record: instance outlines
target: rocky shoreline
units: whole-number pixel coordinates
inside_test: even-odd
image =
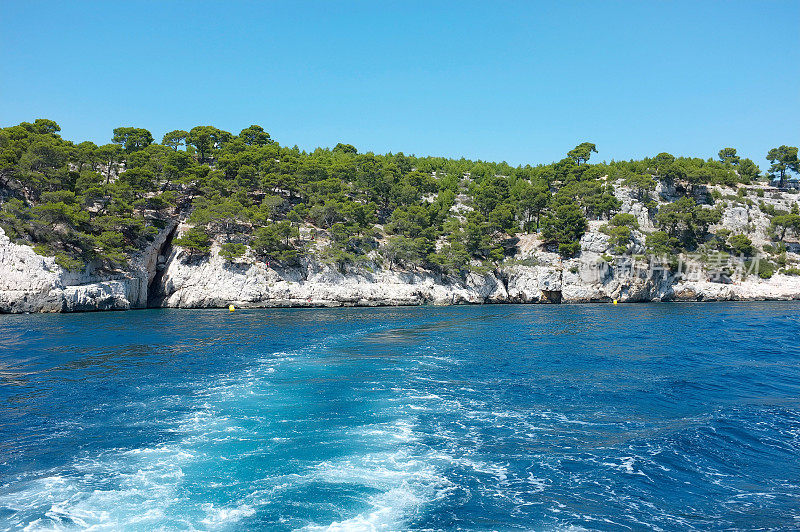
[[[589,232],[581,239],[582,251],[578,259],[565,259],[537,248],[521,260],[484,273],[472,273],[462,276],[449,276],[427,271],[390,270],[373,263],[347,267],[342,271],[313,257],[305,257],[296,268],[278,268],[256,261],[229,262],[220,257],[216,246],[207,258],[193,258],[183,248],[167,246],[175,225],[163,230],[147,249],[136,257],[127,271],[115,274],[71,273],[56,265],[53,258],[37,255],[31,247],[13,243],[0,231],[0,313],[97,311],[160,307],[183,308],[223,308],[232,304],[240,308],[274,307],[396,306],[502,303],[551,303],[707,301],[800,300],[800,277],[777,274],[767,280],[752,275],[741,281],[709,280],[706,272],[696,279],[681,278],[664,269],[654,270],[647,263],[607,264],[602,254],[607,245],[601,233]]]
[[[375,254],[360,264],[338,267],[320,259],[322,247],[301,257],[299,266],[282,267],[259,260],[251,254],[231,262],[219,255],[220,243],[213,243],[209,254],[195,257],[172,241],[190,227],[175,219],[165,226],[148,246],[133,257],[124,271],[98,273],[90,268],[77,274],[58,267],[54,258],[40,256],[29,246],[12,242],[0,228],[0,313],[93,311],[167,307],[178,308],[289,307],[437,305],[501,303],[551,303],[709,301],[800,300],[800,276],[777,273],[764,280],[755,273],[717,276],[707,260],[698,259],[682,276],[644,256],[646,235],[654,229],[651,213],[630,191],[616,182],[615,191],[622,204],[620,212],[635,216],[639,229],[633,231],[627,256],[611,256],[612,244],[600,221],[592,221],[580,241],[580,254],[568,260],[548,250],[536,234],[517,235],[514,256],[492,269],[478,269],[463,275],[448,275],[422,269],[390,268]],[[757,249],[774,243],[769,231],[769,219],[755,202],[723,200],[722,216],[718,228],[749,235]],[[770,192],[760,201],[787,211],[797,202],[797,194]],[[789,264],[800,264],[800,244],[788,244],[785,255]],[[663,202],[676,199],[674,191],[659,185],[658,194]],[[733,189],[719,188],[717,192],[733,199]]]

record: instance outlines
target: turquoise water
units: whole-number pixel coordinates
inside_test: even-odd
[[[519,306],[510,305],[437,308],[219,311],[161,310],[65,315],[0,315],[0,529],[261,530],[475,530],[764,528],[790,530],[800,525],[800,304],[794,303]]]

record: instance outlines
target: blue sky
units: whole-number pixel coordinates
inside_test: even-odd
[[[280,143],[310,149],[346,141],[362,151],[415,153],[532,164],[560,159],[566,151],[584,140],[598,144],[598,159],[629,159],[667,151],[677,155],[712,156],[723,146],[734,146],[765,169],[764,155],[770,147],[800,142],[800,1],[705,2],[187,2],[56,2],[2,0],[0,7],[0,125],[7,126],[41,117],[57,120],[65,138],[107,143],[114,127],[125,125],[150,128],[158,140],[167,130],[210,124],[236,133],[250,124],[260,124]]]

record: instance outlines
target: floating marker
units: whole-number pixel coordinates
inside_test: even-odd
[[[613,301],[613,305],[617,305],[618,304],[618,300],[614,299]]]
[[[233,304],[230,304],[228,308],[229,310],[229,312],[234,312],[235,308]]]

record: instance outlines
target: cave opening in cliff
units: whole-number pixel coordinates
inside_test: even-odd
[[[561,290],[542,290],[542,302],[546,302],[560,304],[562,300],[562,294]]]
[[[155,271],[148,284],[147,295],[147,308],[156,308],[161,307],[166,295],[164,287],[163,278],[172,249],[172,243],[177,231],[177,225],[170,232],[159,250],[155,266]]]

